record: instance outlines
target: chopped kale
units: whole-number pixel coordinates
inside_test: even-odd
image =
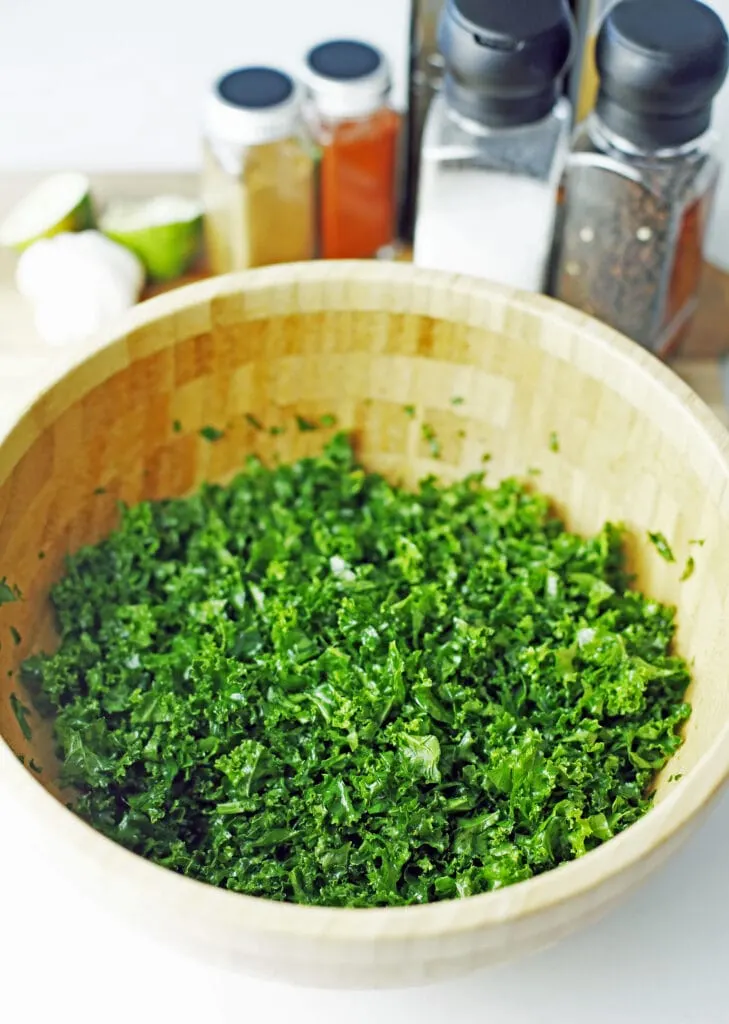
[[[675,562],[675,557],[671,548],[665,536],[660,532],[649,532],[648,536],[661,557],[668,562]]]
[[[199,433],[202,438],[212,443],[216,442],[223,438],[226,434],[221,430],[210,425],[208,425],[200,429]]]
[[[683,573],[681,577],[681,582],[687,581],[689,579],[693,576],[695,569],[695,559],[691,556],[689,556],[686,563]]]
[[[27,720],[31,710],[24,705],[13,691],[10,695],[10,700],[11,708],[17,720],[24,738],[28,741],[32,740],[32,730]]]
[[[423,439],[428,443],[433,459],[440,459],[442,451],[440,443],[434,428],[429,423],[424,423],[421,428]]]
[[[7,582],[6,577],[2,577],[0,580],[0,605],[9,603],[13,603],[19,600],[19,596],[16,588],[12,588]]]
[[[545,498],[514,479],[487,488],[480,473],[445,487],[428,477],[411,493],[358,466],[347,438],[338,434],[317,457],[269,469],[254,458],[229,486],[204,485],[194,497],[141,504],[123,511],[121,524],[104,542],[75,553],[52,592],[61,640],[55,655],[36,655],[24,665],[24,679],[39,708],[52,711],[64,783],[76,787],[75,811],[107,836],[174,871],[238,892],[299,903],[355,907],[398,906],[483,893],[531,877],[588,852],[639,819],[651,806],[651,782],[680,746],[689,673],[685,662],[671,653],[675,612],[631,589],[619,527],[608,524],[594,537],[569,534]],[[26,732],[25,710],[13,694],[20,727]]]

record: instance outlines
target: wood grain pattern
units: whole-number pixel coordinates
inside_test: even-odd
[[[688,359],[715,359],[729,351],[729,275],[707,262],[704,267],[699,297],[699,307],[680,351],[680,357]]]
[[[472,280],[418,271],[405,265],[321,263],[275,268],[211,280],[157,298],[133,310],[119,335],[92,356],[78,351],[76,365],[42,394],[22,416],[0,423],[0,574],[22,587],[24,601],[0,607],[0,786],[26,802],[47,826],[49,847],[77,884],[96,886],[100,899],[173,940],[239,969],[308,984],[356,987],[398,985],[449,976],[541,947],[600,914],[639,883],[686,835],[729,774],[729,632],[725,625],[729,610],[729,436],[693,392],[664,366],[608,329],[541,297],[531,297]],[[402,910],[349,911],[281,905],[224,892],[177,876],[129,854],[88,829],[57,801],[48,735],[41,727],[26,741],[9,707],[19,663],[30,652],[53,641],[46,594],[68,551],[104,535],[116,520],[116,502],[185,493],[205,479],[223,480],[239,467],[248,451],[289,460],[322,445],[322,435],[290,430],[276,438],[251,428],[246,412],[271,425],[330,412],[353,431],[365,465],[407,481],[433,471],[448,479],[478,468],[485,450],[493,454],[492,477],[539,468],[541,488],[552,495],[573,529],[595,531],[607,517],[625,521],[632,532],[631,556],[642,588],[679,607],[679,650],[694,663],[693,712],[683,747],[659,781],[657,805],[644,820],[587,857],[517,886],[472,899]],[[645,539],[647,529],[664,531],[679,561],[668,565]],[[422,438],[422,424],[433,424],[443,444],[443,459],[435,462]],[[225,439],[211,445],[198,434],[207,423],[225,429]],[[39,778],[22,767],[11,752],[34,758],[46,769]],[[679,578],[690,551],[696,559],[696,574],[685,584]],[[559,453],[549,450],[552,430],[560,435]],[[9,641],[11,625],[23,636],[19,647]],[[413,403],[415,420],[403,411]]]
[[[19,409],[34,399],[42,388],[76,359],[78,352],[52,350],[40,342],[34,330],[30,306],[17,294],[14,284],[15,254],[0,249],[0,423],[11,421]],[[729,423],[729,415],[717,358],[729,350],[729,276],[707,264],[704,271],[698,313],[677,357],[671,360],[671,365],[682,378],[686,379],[722,421]],[[92,189],[98,207],[113,198],[144,199],[163,194],[178,194],[195,198],[199,190],[199,177],[195,173],[101,173],[92,176]],[[0,174],[0,218],[45,176],[38,173],[19,172]],[[201,267],[181,280],[148,288],[144,298],[148,298],[206,277],[205,266]],[[405,248],[397,258],[408,261],[410,255]]]

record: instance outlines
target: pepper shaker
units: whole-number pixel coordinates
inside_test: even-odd
[[[729,42],[722,20],[707,6],[697,0],[623,0],[611,8],[602,24],[596,47],[596,63],[600,81],[596,109],[576,133],[565,172],[552,268],[551,291],[554,296],[608,323],[652,351],[665,357],[678,343],[696,308],[706,230],[719,171],[710,127],[713,101],[727,74]]]
[[[598,86],[597,70],[595,64],[596,45],[600,27],[607,13],[617,0],[583,0],[581,7],[583,14],[582,30],[584,35],[581,60],[578,68],[573,69],[575,76],[573,101],[575,108],[577,124],[583,122],[593,110],[597,96]]]

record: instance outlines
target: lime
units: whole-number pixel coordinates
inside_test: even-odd
[[[195,200],[178,196],[159,196],[150,200],[135,202],[118,201],[108,206],[100,219],[100,228],[108,237],[131,250],[142,262],[150,278],[160,281],[171,280],[184,274],[194,263],[201,250],[203,206]]]
[[[38,239],[51,237],[59,233],[78,231],[93,227],[94,219],[88,177],[78,173],[63,173],[48,177],[13,207],[0,226],[0,245],[22,251]]]

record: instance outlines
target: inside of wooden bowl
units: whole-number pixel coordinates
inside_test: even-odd
[[[692,713],[685,744],[659,780],[658,799],[670,789],[669,777],[690,771],[714,742],[729,716],[727,600],[729,581],[727,458],[722,430],[686,388],[652,358],[590,321],[541,298],[520,296],[487,285],[383,265],[323,264],[267,270],[193,286],[139,307],[127,333],[79,366],[46,393],[0,445],[0,577],[19,587],[24,599],[0,606],[0,734],[38,781],[56,795],[56,769],[49,729],[32,708],[17,672],[24,657],[55,642],[48,589],[62,572],[66,553],[104,536],[117,521],[117,503],[188,493],[204,480],[223,481],[241,467],[248,453],[289,461],[319,449],[334,428],[301,432],[294,419],[335,415],[340,427],[353,431],[365,467],[410,483],[430,472],[450,480],[482,467],[483,453],[490,453],[489,478],[540,470],[535,484],[552,498],[572,529],[596,532],[606,519],[625,522],[631,532],[631,556],[640,589],[678,606],[679,651],[693,662]],[[677,561],[666,562],[647,539],[647,531],[661,531],[669,539]],[[205,425],[225,431],[214,444],[200,435]],[[692,577],[680,582],[688,557],[696,561]],[[441,454],[437,460],[426,435],[436,434]]]

